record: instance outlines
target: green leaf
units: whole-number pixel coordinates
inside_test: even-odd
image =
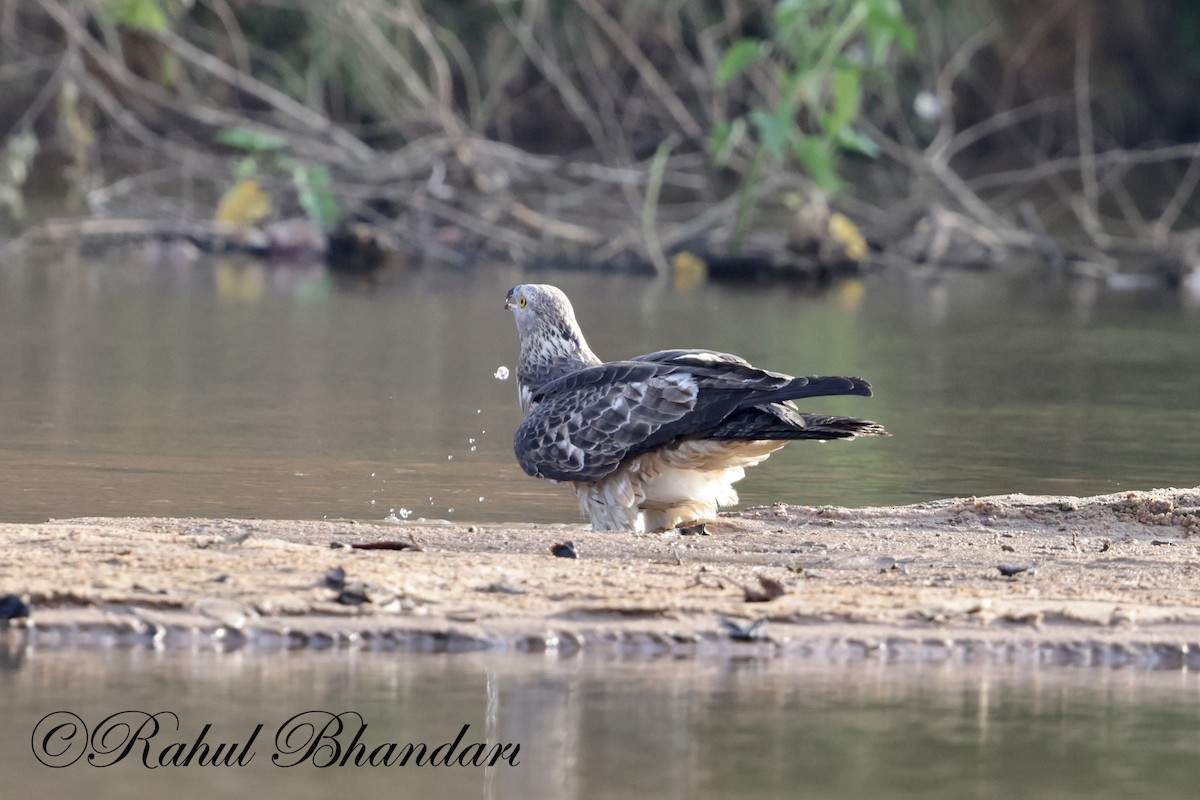
[[[854,152],[873,158],[879,155],[879,146],[867,136],[852,127],[848,126],[838,131],[837,140],[839,145],[846,150]]]
[[[716,71],[715,80],[718,87],[724,87],[734,78],[751,65],[759,60],[765,52],[762,41],[751,39],[741,39],[733,44],[725,53]]]
[[[224,129],[218,132],[217,137],[218,142],[232,147],[250,152],[266,152],[282,150],[286,147],[286,141],[280,136],[270,133],[249,128],[236,127]]]
[[[778,0],[773,11],[773,19],[777,32],[775,39],[788,38],[803,32],[806,28],[813,27],[810,23],[813,16],[822,13],[829,4],[829,0]]]
[[[105,0],[101,13],[111,22],[131,30],[152,33],[167,33],[170,27],[168,18],[163,8],[157,0]]]
[[[252,179],[258,175],[259,167],[257,159],[252,154],[240,160],[234,170],[235,179],[239,181]]]
[[[782,161],[785,152],[785,148],[792,136],[792,114],[782,115],[781,110],[785,104],[781,104],[774,114],[768,114],[760,109],[753,110],[750,115],[750,121],[756,130],[759,141],[767,155],[775,162]]]
[[[324,231],[329,232],[337,222],[338,212],[337,202],[332,190],[332,181],[326,166],[317,164],[296,164],[292,171],[292,179],[297,191],[301,205],[310,220]]]
[[[835,136],[857,118],[862,98],[861,81],[861,73],[858,69],[847,67],[834,68],[831,80],[831,87],[833,99],[833,108],[824,120],[827,133]]]
[[[710,139],[710,153],[714,163],[721,166],[725,165],[733,151],[744,140],[746,133],[746,120],[740,117],[732,121],[718,123],[714,126]]]
[[[911,55],[915,52],[916,46],[915,34],[911,26],[906,22],[899,4],[896,0],[870,0],[868,13],[863,23],[863,28],[870,42],[872,62],[876,64],[883,63],[894,41],[906,52]]]
[[[793,144],[793,153],[811,179],[821,188],[831,194],[840,191],[842,185],[836,170],[836,156],[831,141],[826,137],[806,136]]]

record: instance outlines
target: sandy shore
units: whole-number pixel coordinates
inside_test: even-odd
[[[133,518],[94,518],[0,525],[0,595],[15,594],[29,606],[30,616],[11,620],[0,639],[7,647],[169,646],[240,648],[360,647],[441,650],[492,648],[573,653],[581,649],[643,654],[784,656],[835,659],[941,660],[1132,665],[1160,668],[1200,667],[1200,491],[1200,487],[1122,493],[1091,498],[1008,496],[954,499],[903,507],[861,508],[782,506],[744,510],[708,526],[708,533],[596,534],[580,526],[435,524]],[[343,545],[380,542],[414,543],[417,549],[351,549]],[[571,540],[578,558],[555,557],[552,545]]]

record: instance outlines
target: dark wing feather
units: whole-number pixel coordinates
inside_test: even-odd
[[[705,434],[706,438],[721,440],[774,440],[778,441],[804,439],[823,440],[853,438],[858,436],[889,435],[879,424],[863,419],[799,412],[783,404],[772,404],[739,409]]]
[[[704,349],[667,349],[635,357],[634,361],[652,362],[688,366],[712,366],[716,364],[736,364],[746,366],[750,366],[749,362],[737,355]]]
[[[542,385],[533,396],[534,405],[515,433],[514,446],[519,463],[528,474],[556,480],[595,481],[612,472],[624,461],[683,437],[705,436],[738,410],[804,397],[844,394],[870,394],[869,384],[858,378],[819,376],[799,378],[760,370],[739,359],[727,360],[696,357],[712,351],[662,351],[630,361],[614,362],[581,369]],[[738,438],[730,427],[723,438]]]
[[[584,481],[597,480],[614,471],[632,451],[657,438],[663,429],[685,418],[694,410],[698,392],[695,381],[685,374],[659,374],[659,370],[630,370],[626,361],[582,370],[552,383],[557,385],[555,391],[540,394],[538,403],[523,420],[514,437],[514,446],[518,462],[529,475],[557,480]]]
[[[796,377],[755,367],[739,356],[706,349],[670,349],[635,357],[632,361],[656,363],[685,369],[702,379],[704,389],[724,389],[746,391],[749,404],[757,404],[820,396],[853,394],[871,397],[871,385],[861,378],[829,376]],[[759,392],[771,392],[766,395]]]
[[[539,359],[522,359],[517,368],[517,380],[520,385],[529,387],[535,391],[552,380],[579,369],[579,361],[565,357],[559,356]]]

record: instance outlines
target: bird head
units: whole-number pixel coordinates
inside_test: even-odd
[[[600,362],[590,351],[578,326],[571,303],[563,292],[556,287],[544,284],[524,284],[513,287],[505,298],[504,307],[513,312],[522,344],[523,353],[545,357],[561,357],[582,364]]]
[[[557,331],[561,334],[577,330],[577,325],[572,307],[566,295],[556,287],[544,284],[526,284],[513,287],[505,297],[504,309],[513,311],[519,332],[523,340],[539,331],[544,335]]]

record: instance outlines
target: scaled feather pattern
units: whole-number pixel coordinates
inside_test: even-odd
[[[871,385],[861,378],[833,376],[797,377],[761,369],[734,355],[703,349],[666,349],[624,361],[603,362],[589,349],[567,296],[551,285],[530,284],[513,287],[504,302],[515,314],[521,346],[516,373],[523,419],[513,439],[517,461],[528,475],[573,484],[583,512],[595,530],[660,530],[715,518],[718,508],[738,502],[732,484],[744,476],[744,471],[795,439],[852,439],[858,436],[888,435],[880,425],[867,420],[798,412],[793,400],[830,395],[872,396]]]

